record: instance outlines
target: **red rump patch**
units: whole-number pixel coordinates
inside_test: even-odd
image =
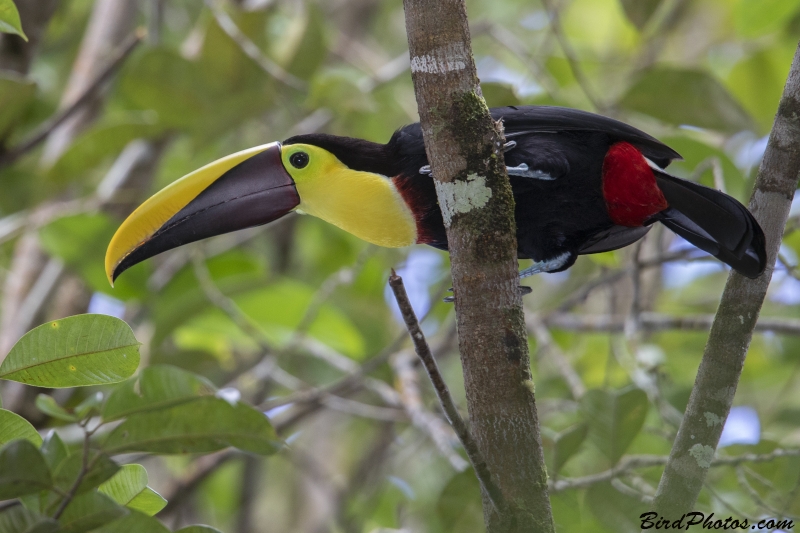
[[[667,208],[668,204],[657,184],[653,172],[641,152],[629,143],[620,142],[611,146],[605,157],[602,170],[602,191],[610,217],[615,224],[630,227],[642,226],[649,217]]]

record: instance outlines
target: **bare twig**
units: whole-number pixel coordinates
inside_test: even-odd
[[[448,426],[441,418],[427,411],[424,407],[418,380],[418,375],[414,365],[414,354],[407,350],[401,350],[390,359],[390,363],[397,378],[402,405],[414,425],[430,436],[435,445],[457,471],[462,471],[469,465],[462,457],[453,451],[453,441],[455,440],[452,427]]]
[[[600,101],[592,89],[588,79],[583,71],[576,54],[565,34],[561,25],[559,9],[553,6],[550,0],[541,0],[549,18],[551,30],[558,42],[566,58],[573,76],[589,101],[596,110],[601,111],[605,110],[607,106]]]
[[[504,498],[500,490],[494,482],[476,443],[459,413],[454,401],[434,359],[407,295],[402,279],[393,271],[388,281],[396,299],[417,354],[420,358],[430,378],[445,414],[462,444],[481,484],[498,510],[504,509],[506,505]]]
[[[70,105],[40,125],[29,137],[0,155],[0,167],[11,164],[43,142],[50,134],[54,130],[95,97],[97,90],[105,84],[145,36],[144,30],[138,28],[120,47],[97,77],[90,83],[79,97]]]
[[[711,412],[716,420],[725,420],[729,414],[749,346],[772,275],[781,240],[800,173],[800,153],[795,149],[800,139],[800,45],[795,54],[749,207],[764,231],[768,259],[765,273],[752,281],[735,272],[730,273],[713,324],[684,417],[659,485],[653,509],[663,516],[679,516],[693,508],[707,475],[708,463],[697,458],[711,455],[717,446],[724,424],[707,424],[706,418]]]
[[[543,318],[543,322],[549,327],[566,331],[620,333],[624,331],[625,325],[625,317],[606,315],[594,315],[570,313],[554,313]],[[714,315],[699,315],[681,316],[650,312],[642,312],[639,317],[641,330],[648,332],[655,332],[671,330],[708,331],[712,326],[714,319]],[[769,332],[785,335],[800,335],[800,319],[773,317],[760,317],[755,327],[755,332]],[[533,332],[533,325],[528,317],[528,326]]]
[[[529,313],[526,317],[528,329],[532,331],[537,341],[537,349],[542,352],[548,354],[562,377],[569,387],[574,400],[579,400],[586,392],[586,388],[578,374],[572,366],[567,356],[554,341],[550,332],[545,324],[537,314]]]
[[[565,490],[585,488],[594,484],[606,482],[626,474],[635,469],[655,467],[666,464],[669,456],[643,455],[630,455],[625,457],[614,467],[605,471],[578,478],[560,478],[554,482],[550,481],[550,488],[552,492],[559,492]],[[800,456],[800,449],[776,449],[769,453],[761,454],[746,454],[730,457],[717,457],[710,462],[710,467],[729,466],[737,466],[744,463],[755,463],[768,462],[778,458]]]
[[[262,69],[268,74],[289,87],[305,92],[308,88],[308,84],[285,70],[280,66],[265,56],[261,51],[239,28],[236,24],[220,5],[214,0],[206,0],[206,5],[211,11],[215,19],[224,32],[240,47],[242,51]]]

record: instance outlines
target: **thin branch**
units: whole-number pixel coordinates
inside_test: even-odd
[[[263,70],[268,74],[287,86],[300,91],[308,91],[308,84],[285,70],[280,66],[264,55],[258,47],[243,33],[232,19],[215,0],[206,0],[206,5],[211,11],[215,19],[224,32],[239,46],[241,50]]]
[[[142,40],[146,34],[145,30],[141,28],[135,31],[120,47],[94,81],[88,85],[78,98],[67,107],[40,125],[27,139],[0,155],[0,166],[10,165],[20,157],[33,149],[46,140],[49,134],[94,98],[97,92],[110,78]]]
[[[594,315],[571,313],[554,313],[543,318],[543,323],[552,328],[568,331],[585,332],[616,333],[624,332],[626,317],[605,315]],[[714,315],[697,315],[689,316],[669,315],[652,312],[642,312],[639,317],[641,329],[648,333],[672,330],[699,331],[707,331],[711,328],[714,321]],[[758,318],[754,331],[759,332],[770,332],[778,334],[795,336],[800,334],[800,319],[773,317]],[[528,328],[533,331],[534,326],[530,317],[527,317]]]
[[[503,495],[492,479],[488,467],[479,450],[478,446],[460,415],[436,362],[427,343],[407,294],[401,277],[396,275],[393,269],[388,282],[394,294],[417,354],[420,358],[429,376],[446,416],[456,433],[463,446],[479,480],[485,492],[491,499],[498,511],[504,509],[506,505]]]
[[[401,350],[389,360],[396,377],[397,384],[401,392],[400,397],[404,409],[415,426],[430,436],[431,439],[440,451],[457,471],[462,471],[470,465],[452,449],[455,438],[452,427],[447,425],[442,419],[424,408],[416,369],[414,365],[414,355],[411,351]]]
[[[614,467],[605,471],[577,478],[560,478],[554,482],[550,481],[550,491],[559,492],[565,490],[585,488],[594,484],[606,482],[626,474],[635,469],[655,467],[667,464],[669,457],[653,455],[630,455],[625,457]],[[730,457],[717,457],[711,462],[710,467],[735,466],[746,463],[755,463],[768,462],[783,457],[791,457],[800,456],[800,449],[776,449],[769,453],[759,454],[746,454]]]
[[[530,313],[526,317],[527,328],[532,331],[537,341],[537,349],[549,355],[551,360],[555,365],[557,370],[569,387],[574,400],[579,400],[586,392],[586,388],[582,380],[571,364],[568,357],[560,348],[554,340],[548,328],[538,315]]]
[[[764,156],[762,160],[749,208],[764,231],[767,256],[766,272],[752,281],[733,271],[729,276],[713,324],[682,423],[677,435],[658,488],[653,510],[664,516],[679,516],[693,508],[707,475],[708,463],[697,459],[713,453],[722,432],[723,424],[707,424],[707,417],[710,412],[716,420],[725,420],[729,414],[746,356],[770,282],[800,173],[800,153],[796,148],[800,140],[800,47],[798,45]]]
[[[572,73],[585,95],[595,109],[599,111],[605,110],[607,106],[601,102],[595,94],[580,64],[574,49],[565,34],[561,25],[559,9],[553,7],[550,0],[541,0],[549,19],[551,30],[558,42],[566,58]]]
[[[58,520],[67,507],[77,494],[77,491],[84,478],[91,466],[89,463],[89,444],[91,433],[85,429],[88,419],[82,426],[84,433],[82,464],[81,470],[65,496],[61,501],[53,516],[54,520]]]

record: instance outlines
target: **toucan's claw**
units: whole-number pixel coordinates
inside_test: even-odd
[[[531,266],[519,272],[520,279],[544,272],[552,272],[557,270],[564,266],[569,260],[571,256],[570,252],[565,252],[553,258],[542,261],[536,262]]]

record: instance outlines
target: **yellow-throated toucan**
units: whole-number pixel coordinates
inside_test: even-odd
[[[639,240],[657,220],[699,248],[711,254],[746,276],[757,277],[766,268],[765,235],[749,211],[740,202],[718,191],[667,174],[663,169],[680,155],[656,139],[622,122],[578,110],[541,106],[492,108],[493,119],[503,121],[506,135],[505,159],[514,195],[519,257],[536,261],[522,275],[568,269],[579,255],[618,249]],[[390,248],[422,243],[447,250],[445,229],[426,155],[419,123],[398,129],[386,144],[324,134],[299,135],[280,143],[266,144],[225,157],[181,178],[150,198],[126,219],[109,244],[105,268],[111,282],[127,268],[161,252],[211,236],[268,223],[294,210],[316,216],[369,242]]]

